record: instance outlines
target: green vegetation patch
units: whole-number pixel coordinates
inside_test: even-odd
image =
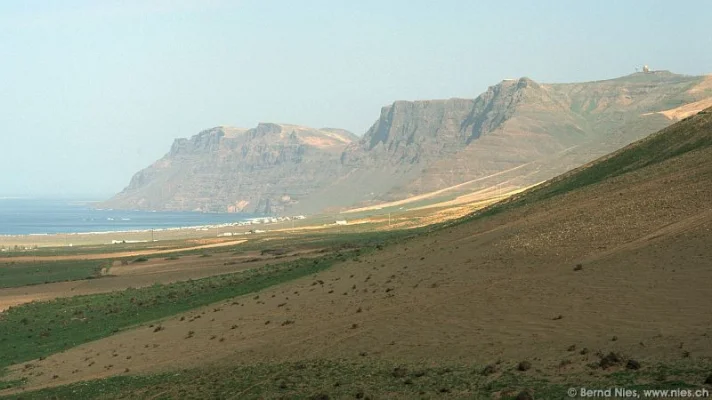
[[[56,353],[81,344],[108,336],[125,328],[162,318],[225,299],[250,293],[281,283],[319,272],[328,268],[335,262],[350,256],[351,252],[314,259],[306,259],[275,265],[269,265],[244,272],[149,287],[102,294],[61,298],[47,302],[34,302],[11,308],[0,315],[0,368]]]
[[[95,278],[100,276],[102,268],[110,266],[108,260],[78,260],[76,261],[58,261],[24,262],[18,263],[12,262],[0,263],[0,288],[7,288],[65,281],[71,281]]]
[[[517,370],[515,365],[494,364],[490,365],[405,365],[382,361],[346,361],[306,360],[301,362],[274,364],[263,364],[205,369],[193,369],[155,375],[141,376],[124,375],[21,394],[23,399],[67,398],[78,399],[132,399],[147,398],[164,399],[179,398],[183,399],[226,398],[253,399],[325,399],[368,398],[409,399],[418,398],[515,399],[524,390],[538,399],[553,399],[570,398],[568,391],[571,387],[604,388],[621,386],[631,390],[684,388],[699,389],[706,376],[706,368],[702,366],[688,366],[677,371],[679,375],[661,380],[654,377],[658,369],[634,371],[615,371],[592,377],[586,371],[569,374],[563,382],[560,376],[550,377],[531,371],[525,373]]]

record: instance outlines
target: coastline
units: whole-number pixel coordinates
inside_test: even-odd
[[[25,251],[40,247],[70,247],[80,245],[112,244],[118,242],[145,242],[197,238],[217,235],[234,229],[254,218],[255,214],[239,213],[158,212],[151,211],[100,209],[95,208],[100,201],[83,198],[53,198],[6,196],[0,200],[0,256],[19,251]]]
[[[274,229],[279,229],[291,226],[298,219],[265,217],[244,218],[240,221],[216,224],[207,224],[176,227],[170,227],[101,231],[57,233],[9,234],[0,234],[0,257],[9,255],[30,254],[35,249],[45,247],[68,247],[92,245],[109,245],[123,243],[144,243],[164,241],[215,238],[226,238],[248,234],[249,231],[267,232],[259,227]],[[300,222],[305,218],[301,217]]]

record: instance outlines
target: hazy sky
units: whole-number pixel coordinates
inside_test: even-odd
[[[419,1],[415,0],[233,1],[70,0],[40,1],[0,1],[0,195],[63,195],[106,196],[123,189],[134,172],[166,154],[174,138],[191,136],[200,130],[219,125],[251,127],[260,122],[283,122],[319,127],[342,127],[361,135],[378,118],[380,107],[399,99],[406,100],[475,96],[504,78],[526,76],[543,83],[606,79],[634,72],[634,67],[647,63],[653,68],[688,74],[712,73],[712,9],[707,1]]]

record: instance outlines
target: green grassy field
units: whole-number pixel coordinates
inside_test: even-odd
[[[253,292],[284,282],[319,272],[328,268],[336,262],[359,252],[355,251],[328,255],[318,259],[306,259],[274,265],[270,265],[243,272],[169,284],[103,294],[62,298],[47,302],[30,303],[11,308],[2,314],[0,326],[0,368],[52,354],[91,341],[108,336],[122,329],[163,318],[201,306]]]
[[[64,281],[71,281],[95,278],[99,277],[102,268],[110,265],[110,262],[106,260],[79,260],[75,261],[51,261],[20,263],[16,263],[10,262],[0,263],[0,288],[8,288]]]
[[[532,370],[524,372],[518,370],[517,365],[493,365],[491,371],[483,365],[405,365],[379,361],[335,361],[313,360],[293,363],[252,365],[205,369],[193,369],[161,374],[140,376],[125,375],[25,393],[15,398],[30,399],[96,399],[170,399],[174,398],[189,399],[344,399],[348,398],[395,399],[431,398],[468,399],[514,399],[523,391],[530,392],[537,399],[556,399],[569,398],[567,391],[572,387],[604,388],[621,387],[632,390],[689,388],[696,389],[702,388],[708,366],[694,363],[677,366],[656,366],[640,371],[622,370],[603,371],[592,378],[586,371],[568,375],[565,381],[558,377],[546,376]]]

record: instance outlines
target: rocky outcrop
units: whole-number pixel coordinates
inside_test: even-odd
[[[135,175],[126,189],[102,205],[103,207],[145,209],[218,211],[223,212],[279,213],[287,207],[297,204],[300,196],[326,184],[338,175],[338,169],[333,168],[345,147],[357,137],[344,130],[328,129],[320,130],[300,126],[263,123],[250,130],[222,127],[218,127],[201,132],[189,139],[177,139],[163,158]]]

